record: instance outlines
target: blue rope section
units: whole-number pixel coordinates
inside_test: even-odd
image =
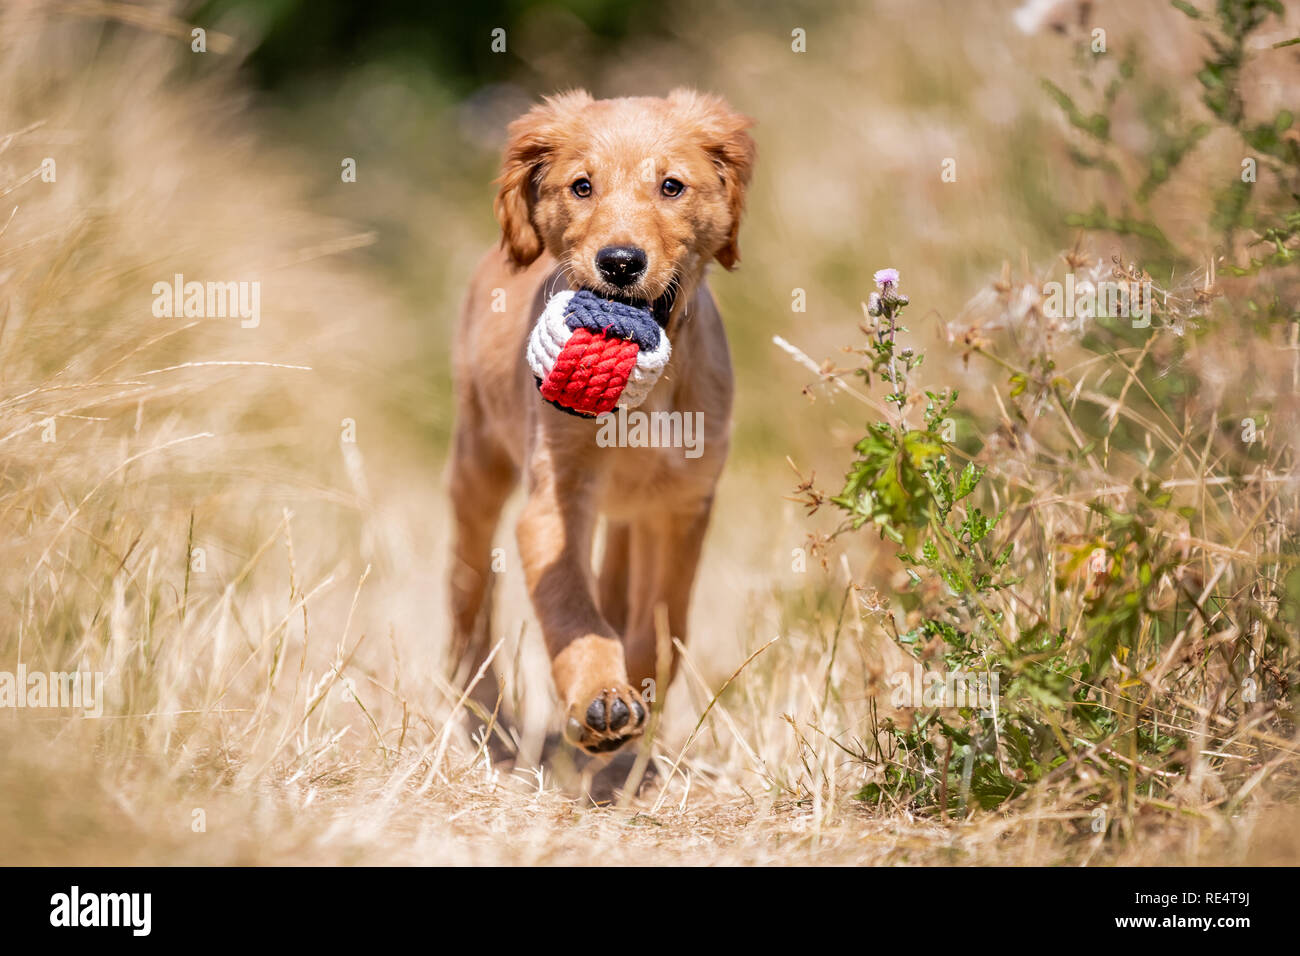
[[[579,290],[571,298],[565,309],[565,322],[570,329],[585,328],[592,333],[605,332],[618,338],[634,342],[642,351],[654,351],[659,345],[660,328],[649,309],[605,299],[588,290]]]

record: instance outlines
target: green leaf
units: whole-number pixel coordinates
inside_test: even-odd
[[[1101,113],[1085,114],[1064,91],[1048,80],[1042,79],[1042,85],[1065,113],[1070,124],[1102,142],[1106,142],[1109,137],[1109,118]]]
[[[971,494],[984,475],[985,469],[977,468],[973,462],[968,462],[958,480],[953,500],[958,501]]]

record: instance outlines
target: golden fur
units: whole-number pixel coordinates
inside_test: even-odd
[[[502,505],[521,476],[528,496],[516,530],[528,591],[542,629],[569,738],[590,752],[609,752],[644,729],[643,681],[671,679],[676,660],[656,660],[655,609],[662,606],[671,635],[685,641],[690,594],[715,489],[728,447],[733,376],[723,325],[703,275],[711,259],[730,269],[739,261],[737,234],[755,152],[748,121],[718,98],[678,89],[667,97],[596,100],[581,90],[550,98],[511,124],[494,210],[502,228],[502,243],[482,260],[472,278],[454,341],[457,417],[449,481],[456,527],[451,577],[454,663],[461,677],[474,673],[490,647],[486,627],[492,540]],[[642,407],[645,411],[703,412],[703,454],[689,459],[680,448],[598,447],[595,423],[562,413],[542,400],[524,357],[526,339],[548,296],[567,287],[658,303],[672,347],[671,363]],[[635,284],[619,289],[607,283],[595,263],[596,252],[612,245],[644,249],[646,268]],[[593,577],[592,540],[599,514],[608,522],[602,567]],[[686,187],[670,199],[662,183],[670,176]],[[571,187],[579,178],[589,181],[591,194],[580,198]]]

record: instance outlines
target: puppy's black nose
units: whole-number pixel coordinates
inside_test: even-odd
[[[599,250],[595,258],[597,267],[604,279],[619,288],[625,287],[637,281],[643,274],[646,268],[647,260],[645,252],[640,248],[629,246],[609,246]]]

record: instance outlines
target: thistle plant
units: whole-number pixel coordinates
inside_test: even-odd
[[[920,388],[916,377],[925,355],[907,347],[899,272],[881,269],[863,313],[867,346],[856,350],[863,401],[881,413],[855,445],[840,494],[822,497],[807,483],[800,489],[812,509],[828,501],[846,516],[830,538],[870,526],[894,546],[908,586],[861,602],[884,636],[931,669],[1000,676],[991,707],[940,698],[873,710],[869,726],[849,729],[870,779],[857,796],[868,804],[948,814],[1025,799],[1053,800],[1085,840],[1134,835],[1164,815],[1230,813],[1258,797],[1266,780],[1283,795],[1300,787],[1294,748],[1296,693],[1300,683],[1300,499],[1296,492],[1300,314],[1295,307],[1297,141],[1289,112],[1260,123],[1248,117],[1236,84],[1251,32],[1281,8],[1271,1],[1218,4],[1220,34],[1194,80],[1211,120],[1239,134],[1271,176],[1230,186],[1207,221],[1217,232],[1214,256],[1197,276],[1196,255],[1132,216],[1062,214],[1064,222],[1110,237],[1109,260],[1078,243],[1063,259],[1071,272],[1097,261],[1096,274],[1139,287],[1162,275],[1145,324],[1098,315],[1067,328],[1043,306],[1043,277],[1014,280],[1008,267],[947,329],[964,362],[978,356],[998,378],[995,414],[967,423],[957,441],[957,391]],[[1118,200],[1157,217],[1162,186],[1196,142],[1189,143]],[[1123,149],[1054,86],[1048,87],[1082,137],[1108,153]],[[1130,57],[1105,93],[1105,109],[1126,95],[1146,103],[1164,92],[1122,87],[1141,75]],[[1120,155],[1108,168],[1134,168],[1137,157]],[[909,424],[911,410],[923,405],[923,425]],[[869,396],[881,384],[888,390],[883,405]],[[1182,12],[1209,20],[1188,3]]]
[[[898,320],[904,307],[909,304],[909,299],[898,291],[900,277],[897,269],[887,268],[876,272],[873,277],[879,291],[872,291],[865,309],[869,319],[884,320],[877,332],[876,353],[882,359],[888,355],[890,381],[895,390],[886,400],[898,405],[902,412],[905,407],[905,393],[899,390],[895,351]]]
[[[895,598],[905,626],[899,624],[892,602],[883,602],[876,613],[886,634],[912,659],[937,658],[948,671],[985,674],[1004,663],[998,649],[1011,646],[999,612],[988,599],[1010,583],[1005,571],[1012,548],[997,543],[996,531],[1003,515],[990,516],[969,504],[985,472],[971,460],[955,466],[953,460],[967,457],[954,445],[956,390],[914,392],[913,382],[925,355],[899,339],[908,332],[899,319],[910,298],[902,293],[899,272],[891,268],[875,272],[876,289],[863,306],[866,347],[850,351],[861,359],[854,372],[869,388],[879,380],[889,388],[884,400],[894,412],[871,424],[857,445],[840,494],[824,497],[805,484],[804,500],[813,511],[826,500],[847,516],[831,538],[872,525],[883,539],[899,546],[897,558],[907,570],[909,587]],[[1019,785],[1012,771],[1003,772],[995,726],[996,705],[991,709],[930,707],[917,712],[908,727],[888,718],[873,727],[860,759],[879,770],[879,777],[859,794],[865,800],[883,800],[886,792],[922,802],[964,805],[972,797],[989,806],[1015,793]],[[957,760],[954,784],[938,772],[937,742],[946,740],[944,764]],[[909,425],[909,409],[924,396],[923,425]]]

